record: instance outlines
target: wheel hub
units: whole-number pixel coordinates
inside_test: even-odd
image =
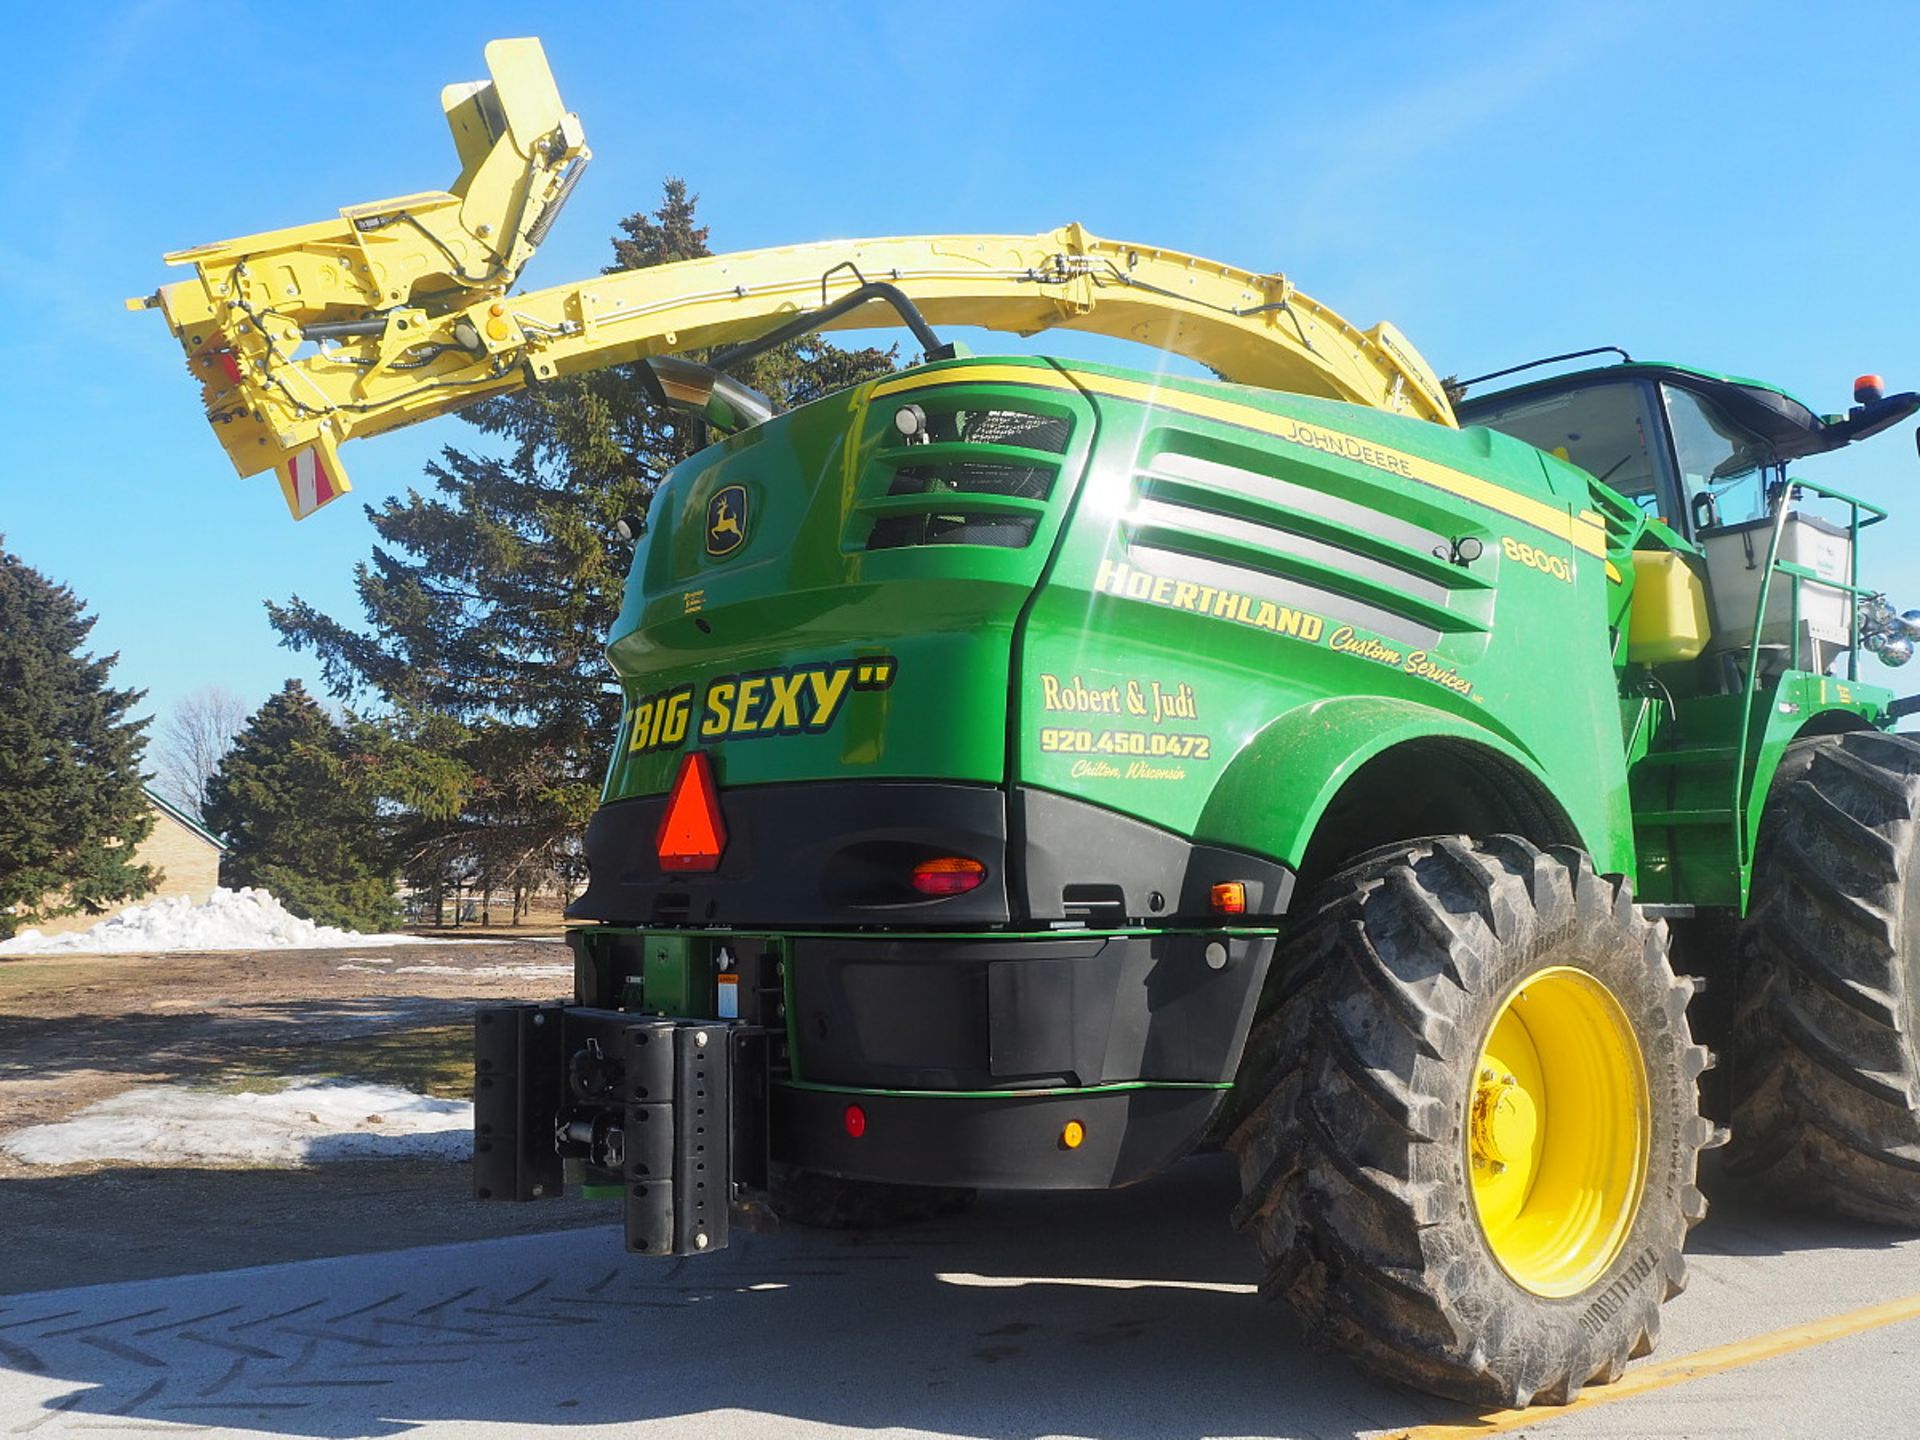
[[[1516,1076],[1482,1068],[1473,1103],[1471,1134],[1475,1163],[1501,1173],[1508,1165],[1532,1155],[1539,1127],[1539,1112],[1533,1096],[1519,1085]]]

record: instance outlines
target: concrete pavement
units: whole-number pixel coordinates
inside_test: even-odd
[[[1203,1159],[1149,1185],[1114,1194],[991,1197],[971,1216],[881,1236],[743,1235],[723,1254],[671,1263],[626,1258],[612,1227],[0,1298],[0,1436],[54,1437],[112,1431],[289,1437],[815,1437],[838,1434],[987,1437],[1353,1436],[1473,1422],[1462,1408],[1391,1388],[1300,1342],[1283,1312],[1258,1300],[1251,1256],[1224,1223],[1234,1192],[1227,1166]],[[1569,1414],[1523,1417],[1508,1432],[1573,1438],[1606,1435],[1909,1436],[1920,1426],[1920,1321],[1907,1321]],[[1724,1206],[1697,1232],[1691,1289],[1668,1308],[1659,1362],[1920,1292],[1920,1239]],[[154,1216],[154,1224],[193,1224],[193,1216]]]

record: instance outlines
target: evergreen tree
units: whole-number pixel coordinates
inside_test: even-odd
[[[158,878],[150,868],[133,863],[133,848],[150,832],[154,817],[142,789],[140,765],[146,720],[128,720],[128,712],[145,692],[112,688],[108,681],[117,656],[97,658],[81,652],[95,622],[69,588],[58,585],[0,548],[0,938],[37,921],[83,912],[93,913],[148,892]]]
[[[265,887],[295,913],[319,923],[361,930],[389,929],[398,919],[392,872],[376,807],[359,775],[365,764],[349,736],[294,679],[250,717],[208,785],[204,815],[230,846],[220,866],[223,885]]]
[[[368,630],[357,630],[297,598],[267,608],[285,643],[318,654],[329,689],[345,700],[371,695],[414,718],[434,715],[459,727],[456,757],[467,771],[457,818],[417,815],[407,839],[408,867],[458,867],[481,885],[524,889],[578,870],[578,837],[594,806],[621,705],[600,651],[618,611],[630,552],[614,531],[620,517],[641,514],[666,471],[710,442],[702,420],[654,408],[631,365],[571,377],[473,405],[462,416],[508,447],[501,459],[450,448],[428,470],[432,492],[413,491],[369,511],[381,542],[355,575]],[[892,351],[847,351],[810,337],[763,357],[741,377],[789,406],[893,369]],[[682,180],[669,179],[660,208],[621,220],[610,272],[707,255],[708,233]]]

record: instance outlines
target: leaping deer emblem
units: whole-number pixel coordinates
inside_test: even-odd
[[[710,554],[721,555],[730,553],[745,542],[744,524],[746,507],[746,494],[741,486],[729,486],[717,493],[710,504],[707,532],[707,548]]]

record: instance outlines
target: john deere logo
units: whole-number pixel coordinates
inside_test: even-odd
[[[719,557],[731,554],[745,543],[748,521],[748,495],[743,485],[729,485],[716,492],[709,502],[706,526],[706,549],[708,554]]]

